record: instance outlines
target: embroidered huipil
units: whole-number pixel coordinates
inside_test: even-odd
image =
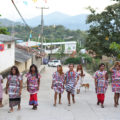
[[[119,71],[115,70],[113,70],[113,75],[114,77],[112,79],[112,91],[116,93],[120,93],[120,69]]]
[[[22,79],[22,77],[21,76],[13,75],[9,75],[8,78],[8,83],[9,85],[8,90],[9,94],[9,98],[20,98],[20,93],[19,95],[20,89],[20,82]]]
[[[41,77],[39,73],[37,77],[36,74],[32,75],[31,73],[27,73],[26,78],[27,76],[28,88],[30,94],[34,94],[38,92],[38,81]]]
[[[53,88],[55,92],[59,93],[63,93],[64,91],[64,74],[61,75],[57,72],[56,71],[53,75]]]
[[[97,89],[96,93],[97,91],[97,94],[104,94],[106,92],[108,85],[108,80],[105,79],[105,74],[106,76],[107,71],[97,71],[94,76],[94,77],[97,81],[97,87],[96,85]]]
[[[66,91],[68,92],[72,92],[70,93],[75,94],[75,86],[78,75],[77,72],[73,71],[72,72],[68,71],[65,76],[66,80]]]

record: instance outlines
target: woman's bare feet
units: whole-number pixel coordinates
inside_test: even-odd
[[[18,109],[16,110],[20,111],[21,110],[21,106],[19,105],[18,104]]]
[[[59,104],[62,104],[61,100],[59,100]]]
[[[117,107],[117,104],[115,104],[114,107]]]
[[[14,112],[13,111],[13,109],[11,109],[7,112],[10,113]]]

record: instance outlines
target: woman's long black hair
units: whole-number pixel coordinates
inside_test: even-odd
[[[17,66],[14,66],[11,68],[10,75],[13,75],[12,70],[15,69],[17,77],[18,75],[19,77],[20,73]]]
[[[29,73],[32,73],[32,67],[36,68],[35,69],[35,73],[37,78],[38,78],[38,70],[36,65],[34,64],[33,64],[30,66]]]
[[[103,64],[102,62],[99,66],[100,69],[101,66],[105,66],[104,62]]]

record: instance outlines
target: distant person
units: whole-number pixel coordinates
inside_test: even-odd
[[[63,96],[61,96],[64,91],[64,75],[63,70],[61,65],[59,65],[57,66],[57,70],[53,75],[53,79],[51,88],[54,89],[55,92],[54,97],[54,106],[56,106],[57,96],[59,93],[59,104],[63,104],[61,102],[61,97]]]
[[[110,70],[111,73],[112,71],[112,92],[114,92],[114,105],[116,108],[119,104],[120,90],[120,63],[118,62],[116,62],[114,66],[114,68],[113,66]]]
[[[33,65],[30,66],[29,74],[28,72],[26,76],[27,78],[27,90],[30,94],[29,106],[30,105],[31,105],[34,107],[31,109],[36,110],[37,110],[38,102],[37,94],[39,90],[40,84],[40,79],[41,77],[39,73],[38,72],[37,66],[33,64]]]
[[[3,107],[2,101],[3,97],[3,86],[2,88],[3,78],[1,74],[0,77],[0,107]]]
[[[95,72],[94,79],[95,77],[95,86],[98,100],[97,104],[98,106],[101,102],[101,107],[104,108],[104,103],[105,95],[108,85],[108,76],[107,71],[103,70],[105,69],[105,64],[103,63],[99,65],[99,70]]]
[[[22,77],[20,75],[18,68],[15,66],[14,66],[11,68],[10,75],[8,75],[7,79],[6,90],[6,94],[9,94],[9,106],[10,108],[9,113],[13,112],[13,107],[17,105],[18,105],[18,110],[22,109],[21,108],[20,103],[21,103],[21,99],[22,85]]]
[[[80,88],[82,85],[83,79],[85,75],[83,72],[83,68],[81,64],[80,63],[77,67],[77,74],[79,75],[79,79],[77,85],[76,84],[77,94],[81,93],[80,92]]]
[[[67,93],[68,101],[68,106],[72,105],[71,104],[70,99],[71,94],[72,96],[72,100],[74,104],[75,102],[75,88],[79,79],[79,77],[77,73],[77,72],[74,71],[74,65],[72,64],[69,65],[69,70],[65,75],[65,84]]]

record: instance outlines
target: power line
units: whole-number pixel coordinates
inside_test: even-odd
[[[32,30],[26,22],[25,20],[18,9],[14,1],[15,0],[11,0],[11,1],[14,6],[16,10],[20,16],[22,20],[29,30],[32,31]]]

